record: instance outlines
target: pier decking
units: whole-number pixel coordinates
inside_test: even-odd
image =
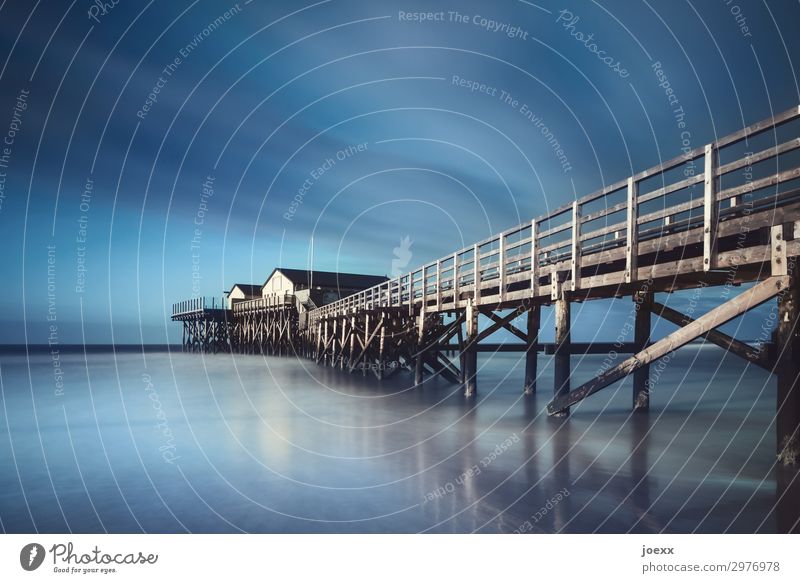
[[[645,412],[649,405],[649,364],[700,336],[777,375],[777,451],[783,463],[795,463],[798,457],[800,342],[796,339],[800,285],[794,262],[800,251],[800,107],[796,107],[615,183],[560,208],[422,266],[409,273],[307,312],[287,299],[250,300],[218,314],[202,305],[189,312],[173,310],[173,320],[184,321],[184,345],[189,349],[295,352],[324,364],[383,378],[404,369],[412,371],[417,384],[429,373],[463,384],[467,397],[477,391],[477,354],[496,331],[505,329],[519,341],[505,347],[526,352],[525,393],[536,391],[537,353],[544,349],[554,354],[555,388],[547,413],[564,417],[576,403],[626,376],[633,375],[632,408]],[[630,351],[631,357],[617,359],[607,371],[575,389],[570,384],[570,354],[606,351],[609,346],[572,344],[570,308],[572,302],[631,296],[636,312],[632,341],[615,352]],[[653,294],[701,287],[753,284],[704,315],[686,315],[655,302]],[[716,329],[758,305],[777,299],[778,317],[773,342],[755,348]],[[550,347],[539,342],[541,305],[554,305],[556,341]],[[677,331],[656,342],[650,340],[652,314],[681,326]],[[478,327],[479,314],[490,322],[485,328]],[[761,138],[762,148],[748,149]],[[515,324],[524,317],[525,327]]]

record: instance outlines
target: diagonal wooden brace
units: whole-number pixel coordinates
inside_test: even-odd
[[[384,316],[382,315],[376,328],[371,332],[357,358],[351,362],[349,368],[349,372],[352,373],[355,369],[357,365],[360,361],[367,351],[367,349],[372,342],[376,335],[380,332],[383,327],[384,323]]]
[[[672,352],[721,325],[776,296],[789,284],[789,276],[779,276],[766,279],[739,295],[642,350],[611,369],[589,381],[567,394],[552,400],[547,407],[548,414],[553,415],[566,409],[578,402],[630,374],[641,366],[648,364]]]
[[[521,306],[514,311],[514,316],[509,319],[509,316],[502,318],[493,312],[489,311],[482,311],[481,313],[522,340],[527,342],[527,335],[511,323],[516,316],[525,311],[523,306]]]
[[[700,335],[711,342],[724,349],[733,353],[742,358],[771,372],[774,368],[774,363],[766,350],[759,350],[726,334],[714,329]],[[685,315],[662,304],[652,302],[652,312],[660,317],[680,326],[696,321],[692,317]]]

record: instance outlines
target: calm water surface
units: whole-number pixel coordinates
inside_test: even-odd
[[[543,411],[553,388],[549,357],[540,356],[539,394],[529,399],[521,395],[523,365],[516,354],[486,355],[480,361],[478,398],[466,401],[457,387],[435,378],[416,388],[406,372],[385,381],[324,368],[296,358],[98,351],[61,355],[64,386],[60,395],[50,354],[0,354],[2,393],[0,424],[0,522],[6,532],[515,532],[771,532],[783,530],[796,518],[796,490],[786,488],[796,476],[773,467],[775,382],[767,373],[711,347],[689,346],[658,370],[650,415],[629,416],[630,386],[624,382],[587,400],[565,421],[548,418]],[[603,356],[576,358],[575,384],[592,377],[602,362]]]

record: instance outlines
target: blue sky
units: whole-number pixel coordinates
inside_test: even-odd
[[[800,10],[797,1],[641,2],[296,2],[120,2],[102,15],[89,1],[32,3],[9,0],[0,5],[0,139],[15,126],[0,209],[0,243],[3,249],[0,342],[47,342],[49,308],[53,309],[60,342],[166,342],[180,331],[167,321],[171,303],[194,293],[217,296],[233,282],[261,282],[276,265],[390,274],[394,249],[406,235],[412,241],[410,269],[680,153],[683,138],[653,64],[659,63],[684,110],[691,148],[800,103],[795,63],[800,56],[796,27]],[[607,302],[582,306],[585,330],[597,331],[629,308]],[[564,151],[560,158],[541,130],[522,114],[527,109],[547,126]],[[593,34],[594,51],[574,36]],[[54,250],[48,298],[48,246]],[[434,13],[427,21],[409,20],[419,11]],[[611,67],[598,58],[598,50],[614,59]],[[13,113],[22,93],[27,108]],[[82,216],[87,242],[79,242]],[[91,180],[91,198],[81,197]]]

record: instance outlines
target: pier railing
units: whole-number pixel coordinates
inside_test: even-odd
[[[769,244],[720,253],[716,238],[733,234],[746,221],[746,228],[760,228],[780,221],[768,211],[799,201],[800,188],[780,191],[780,186],[800,178],[800,164],[796,156],[787,163],[788,154],[800,148],[800,130],[792,123],[788,138],[779,135],[779,128],[800,118],[800,106],[771,117],[615,183],[553,211],[426,264],[416,270],[309,312],[310,320],[376,308],[406,307],[411,311],[432,312],[463,307],[467,301],[493,305],[554,294],[556,284],[572,291],[602,286],[633,284],[638,280],[706,271],[769,259]],[[680,247],[685,251],[678,260],[668,255],[660,261],[659,252]],[[770,138],[758,148],[749,150],[757,136]],[[739,224],[724,227],[725,220],[739,218]],[[651,258],[641,266],[641,257],[650,254]],[[688,246],[695,246],[699,252],[693,255]],[[763,221],[754,217],[762,211]]]
[[[174,303],[172,306],[172,315],[173,319],[179,317],[197,315],[214,311],[225,310],[227,307],[223,298],[217,298],[197,297]]]
[[[232,308],[234,315],[238,315],[266,310],[270,308],[282,308],[295,306],[295,296],[291,294],[271,294],[263,297],[249,300],[238,301],[233,303]]]

